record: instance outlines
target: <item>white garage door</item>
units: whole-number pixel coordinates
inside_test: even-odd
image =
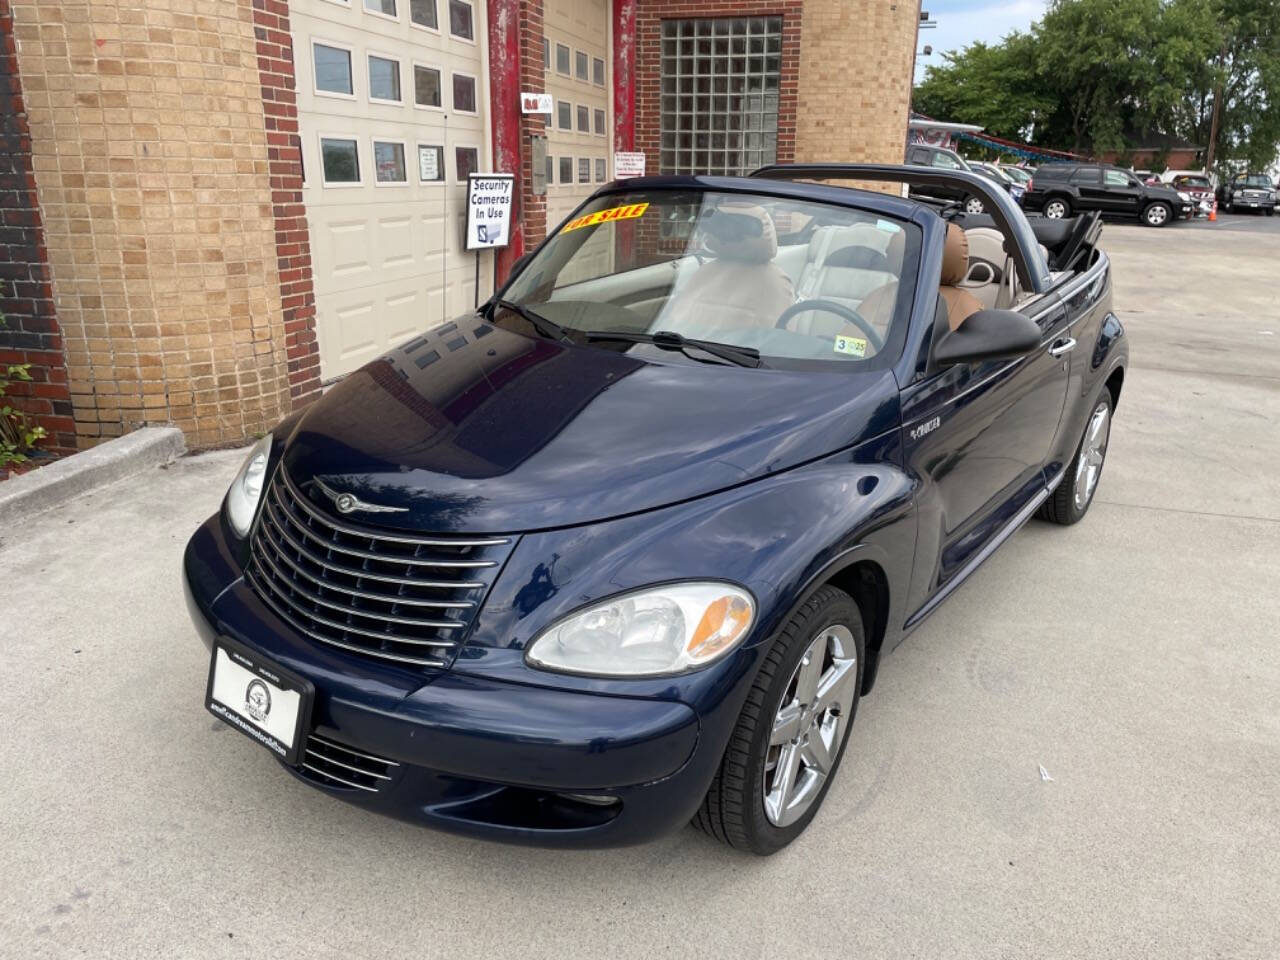
[[[475,301],[475,255],[462,249],[467,172],[491,170],[483,0],[293,0],[290,7],[296,63],[300,128],[304,163],[304,196],[310,233],[322,378],[347,373],[426,328],[471,309]],[[491,285],[491,254],[482,257],[481,290]]]

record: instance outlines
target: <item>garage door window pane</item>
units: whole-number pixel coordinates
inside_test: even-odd
[[[315,71],[316,90],[349,95],[353,94],[351,56],[349,51],[317,43],[312,45]]]
[[[369,55],[369,98],[399,102],[401,97],[399,62],[395,60]]]
[[[397,16],[396,4],[396,0],[364,0],[364,6],[366,10],[392,17]]]
[[[577,128],[579,132],[590,133],[590,114],[589,107],[585,105],[579,105],[577,108]]]
[[[474,39],[473,13],[471,4],[465,0],[450,0],[449,8],[450,16],[450,31],[452,35],[469,40]]]
[[[782,29],[780,16],[663,21],[660,66],[661,88],[661,172],[741,175],[758,166],[776,161]],[[752,131],[751,144],[743,131]]]
[[[466,181],[469,175],[478,171],[478,149],[473,147],[455,147],[455,162],[457,173],[457,180]]]
[[[442,181],[444,177],[443,162],[443,147],[436,145],[420,145],[418,147],[419,179],[423,182],[431,182]]]
[[[415,78],[415,103],[421,106],[441,107],[441,75],[439,70],[432,68],[420,66],[415,66],[414,70]]]
[[[326,183],[355,183],[360,181],[357,145],[355,140],[322,138],[321,142],[322,156],[323,178]]]
[[[410,9],[411,21],[415,24],[432,29],[438,29],[436,5],[436,0],[410,0]]]
[[[572,130],[572,105],[566,101],[557,101],[557,125],[560,130]]]
[[[589,57],[587,53],[582,51],[577,51],[575,55],[575,73],[576,79],[584,82],[588,80]]]
[[[570,72],[570,65],[571,53],[570,49],[567,45],[556,43],[556,71],[564,75],[568,76]]]
[[[455,110],[463,112],[476,112],[476,94],[475,79],[469,76],[458,74],[454,74],[452,78],[453,90],[453,104]]]
[[[602,86],[605,85],[605,63],[603,59],[599,58],[593,58],[592,63],[592,80],[594,84]]]
[[[377,181],[383,183],[402,183],[407,182],[404,145],[400,143],[374,141],[375,174]]]
[[[571,184],[573,181],[573,158],[569,157],[561,157],[559,160],[559,182],[562,184]]]

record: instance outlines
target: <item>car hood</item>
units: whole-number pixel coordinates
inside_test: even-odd
[[[513,533],[592,522],[672,504],[783,471],[898,426],[898,390],[891,371],[789,371],[689,363],[643,344],[623,352],[532,338],[469,318],[435,329],[350,374],[307,409],[287,438],[282,464],[294,482],[322,499],[318,484],[378,506],[403,509],[351,514],[352,521],[430,532]]]

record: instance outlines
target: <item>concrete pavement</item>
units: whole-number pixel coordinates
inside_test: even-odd
[[[192,528],[215,509],[241,454],[200,455],[107,488],[28,523],[0,531],[0,775],[0,957],[239,957],[700,956],[1273,958],[1280,954],[1280,671],[1280,428],[1280,324],[1272,281],[1280,237],[1243,232],[1107,226],[1103,239],[1115,262],[1118,306],[1134,351],[1097,500],[1087,520],[1066,530],[1033,521],[883,664],[875,693],[862,703],[845,763],[819,817],[802,840],[767,861],[738,855],[688,829],[637,849],[576,853],[513,848],[432,833],[363,813],[304,786],[202,709],[208,657],[187,623],[178,580],[180,550]]]

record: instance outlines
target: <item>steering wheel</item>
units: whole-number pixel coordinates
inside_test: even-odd
[[[883,349],[884,341],[880,335],[857,311],[838,302],[819,298],[800,301],[783,310],[775,324],[776,329],[782,330],[786,329],[789,321],[797,315],[812,310],[820,310],[835,314],[857,327],[864,333],[877,352]]]

